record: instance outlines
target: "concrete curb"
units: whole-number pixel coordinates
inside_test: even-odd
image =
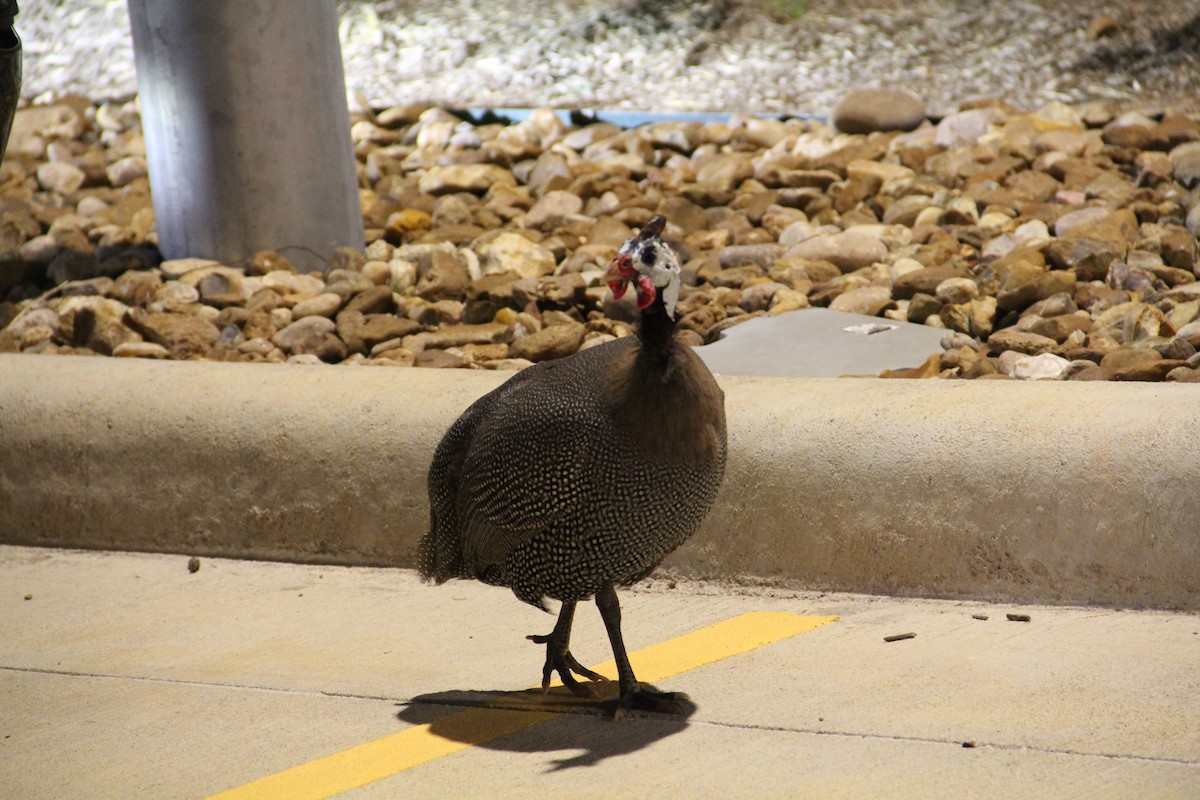
[[[1200,394],[1184,385],[723,378],[730,429],[730,461],[718,504],[698,535],[669,559],[665,566],[688,576],[794,582],[811,588],[872,593],[1200,610],[1200,469],[1193,436],[1200,427]],[[510,376],[484,372],[161,362],[57,356],[0,355],[0,543],[154,551],[330,563],[412,566],[412,549],[428,523],[424,473],[442,432],[471,401]]]

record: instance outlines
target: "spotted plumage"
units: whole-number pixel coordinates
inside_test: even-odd
[[[476,402],[449,428],[436,452],[429,473],[431,525],[417,552],[420,572],[427,579],[471,578],[510,588],[520,600],[545,608],[546,597],[564,602],[559,622],[548,640],[547,675],[557,669],[568,686],[580,691],[569,672],[599,677],[577,666],[566,649],[574,603],[595,596],[613,636],[607,605],[617,605],[613,588],[639,581],[695,531],[713,503],[725,466],[726,436],[722,393],[700,358],[674,338],[674,306],[679,290],[678,257],[660,237],[664,221],[659,217],[621,248],[607,276],[616,296],[632,284],[644,316],[637,335],[593,347],[570,357],[531,366]],[[630,670],[621,676],[623,699],[639,691]],[[616,654],[620,636],[618,607],[614,648]]]

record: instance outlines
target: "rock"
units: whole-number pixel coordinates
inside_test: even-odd
[[[190,314],[159,312],[150,312],[134,308],[125,315],[125,322],[146,340],[161,345],[169,351],[172,358],[182,359],[206,356],[220,335],[220,331],[209,321]]]
[[[587,283],[579,273],[570,273],[562,275],[543,278],[537,281],[536,290],[539,305],[548,308],[567,308],[583,302],[586,296]]]
[[[138,179],[148,176],[148,166],[146,158],[142,156],[128,156],[112,163],[106,169],[106,174],[111,185],[116,188],[124,187]]]
[[[1152,347],[1162,355],[1164,359],[1185,361],[1197,353],[1197,348],[1189,342],[1186,338],[1173,337],[1155,345]]]
[[[463,353],[453,350],[429,349],[415,354],[413,366],[423,368],[460,368],[470,366],[470,361]]]
[[[1062,379],[1074,381],[1107,381],[1109,378],[1108,373],[1097,364],[1089,361],[1073,361],[1068,369],[1063,374]]]
[[[14,115],[6,154],[10,156],[22,155],[34,158],[45,157],[47,139],[56,138],[76,139],[87,129],[87,122],[79,112],[68,103],[47,105],[33,105],[17,110]]]
[[[885,286],[869,286],[854,289],[844,292],[833,299],[829,306],[832,310],[873,316],[877,316],[885,309],[893,306],[890,288]]]
[[[1080,331],[1086,334],[1092,330],[1092,321],[1086,313],[1081,314],[1069,313],[1040,319],[1028,326],[1026,330],[1055,340],[1060,343],[1064,342],[1073,332]]]
[[[62,246],[54,236],[48,234],[44,234],[28,240],[20,246],[17,253],[21,261],[37,264],[49,264],[61,250]]]
[[[789,290],[784,284],[772,281],[755,284],[746,288],[742,292],[737,305],[743,310],[749,313],[757,311],[765,311],[772,307],[776,294],[781,290]]]
[[[420,177],[417,185],[421,193],[437,195],[455,192],[469,192],[479,194],[486,192],[494,185],[509,186],[516,186],[516,179],[510,171],[494,164],[465,164],[433,167]]]
[[[964,277],[953,277],[940,282],[935,290],[936,297],[944,303],[957,304],[966,303],[978,296],[979,292],[978,284],[973,279]]]
[[[918,127],[925,119],[925,102],[918,96],[905,90],[883,88],[879,89],[862,89],[851,91],[838,102],[833,111],[831,119],[833,126],[842,133],[864,134],[876,131],[910,131]]]
[[[209,269],[221,266],[217,261],[201,258],[182,258],[161,261],[159,268],[165,277],[171,279],[177,279],[190,272],[203,269]]]
[[[342,306],[342,299],[340,295],[330,292],[323,292],[294,304],[292,310],[293,319],[298,320],[311,316],[318,316],[332,318]]]
[[[14,338],[19,339],[29,330],[36,327],[49,327],[52,331],[57,329],[59,324],[58,314],[54,310],[43,307],[29,310],[17,316],[4,330]]]
[[[827,261],[836,265],[844,272],[850,272],[886,259],[888,248],[877,235],[853,227],[838,233],[817,235],[789,247],[785,254],[786,258],[798,258]]]
[[[882,221],[886,224],[898,224],[912,227],[921,213],[932,206],[932,198],[925,195],[909,195],[898,199],[889,205],[883,216]]]
[[[162,310],[171,311],[178,311],[195,304],[200,300],[200,294],[196,287],[177,281],[169,281],[161,286],[155,301],[160,305]]]
[[[54,284],[60,284],[75,281],[87,280],[100,275],[100,266],[92,252],[86,252],[68,248],[60,250],[51,260],[46,269],[46,275]]]
[[[511,343],[509,352],[511,357],[525,359],[534,362],[563,357],[575,353],[582,343],[586,329],[580,322],[548,327],[540,331],[516,339]]]
[[[282,255],[275,251],[266,250],[258,252],[246,262],[246,271],[247,275],[264,276],[273,272],[295,272],[294,266]]]
[[[1100,313],[1093,321],[1093,332],[1097,334],[1107,336],[1120,343],[1130,343],[1143,339],[1159,336],[1164,327],[1169,327],[1165,314],[1154,305],[1133,301],[1114,306]]]
[[[1138,228],[1136,217],[1126,208],[1098,221],[1073,227],[1047,245],[1044,252],[1048,261],[1057,268],[1074,270],[1080,280],[1104,280],[1112,262],[1124,259]]]
[[[722,269],[729,269],[747,265],[752,265],[766,270],[771,268],[779,258],[783,256],[785,248],[778,244],[772,243],[762,243],[756,244],[727,246],[721,249],[718,255],[719,264]]]
[[[387,313],[395,309],[393,293],[389,286],[375,286],[359,292],[347,300],[342,312],[359,312],[365,314]]]
[[[1200,241],[1185,228],[1177,225],[1146,225],[1147,229],[1153,228],[1157,234],[1159,249],[1162,261],[1169,266],[1181,270],[1186,270],[1196,276],[1195,270],[1200,264]],[[1191,282],[1191,276],[1178,275],[1172,283]]]
[[[990,334],[987,340],[989,347],[995,352],[1013,351],[1028,355],[1036,355],[1050,351],[1057,346],[1057,342],[1051,338],[1032,333],[1022,332],[1009,327]]]
[[[942,301],[930,294],[918,292],[911,296],[906,315],[907,321],[919,324],[923,324],[930,317],[939,315],[944,305]]]
[[[1187,188],[1193,188],[1200,184],[1200,142],[1187,142],[1172,149],[1169,154],[1173,168],[1175,180]]]
[[[321,278],[313,274],[289,272],[282,270],[277,270],[268,273],[262,277],[262,286],[275,289],[286,295],[293,294],[302,297],[311,297],[325,290],[325,283]]]
[[[443,253],[436,253],[433,264],[418,283],[415,290],[417,295],[429,301],[450,300],[463,297],[471,278],[468,269],[457,258]]]
[[[1106,208],[1099,206],[1092,206],[1067,212],[1058,217],[1054,224],[1054,234],[1058,237],[1063,237],[1072,229],[1105,219],[1111,212]]]
[[[129,341],[116,346],[111,353],[112,357],[163,359],[167,358],[171,355],[167,348],[154,342],[136,341]]]
[[[219,308],[224,308],[244,305],[249,298],[249,293],[244,284],[241,274],[237,271],[225,268],[216,268],[197,281],[196,287],[201,301],[207,305]]]
[[[1157,351],[1147,348],[1124,348],[1110,352],[1100,361],[1100,367],[1108,374],[1111,380],[1124,380],[1157,381],[1162,379],[1165,374],[1161,366],[1163,358]]]
[[[1120,29],[1120,24],[1118,20],[1112,16],[1105,14],[1101,14],[1091,18],[1084,32],[1085,37],[1090,40],[1097,40],[1115,35]]]
[[[38,184],[42,189],[62,195],[69,195],[79,190],[85,181],[87,177],[83,170],[71,163],[65,162],[46,162],[38,166],[36,173]]]
[[[893,285],[893,295],[898,299],[911,299],[918,293],[931,296],[935,295],[937,287],[947,280],[954,278],[965,277],[964,271],[956,266],[942,265],[944,266],[924,267],[907,272],[896,279]]]
[[[1192,383],[1200,383],[1200,370],[1195,369],[1184,366],[1172,368],[1165,376],[1164,380],[1173,382]]]
[[[472,244],[472,250],[479,257],[481,271],[484,275],[506,272],[511,272],[523,278],[544,276],[552,273],[556,265],[555,258],[550,251],[534,243],[522,235],[507,231],[503,231],[495,235],[484,237]]]
[[[1140,112],[1133,111],[1122,114],[1105,125],[1101,133],[1102,141],[1106,144],[1137,149],[1141,149],[1150,139],[1156,123],[1151,119]]]
[[[500,342],[508,328],[507,324],[496,322],[478,324],[461,324],[445,326],[436,330],[412,334],[403,337],[403,347],[412,352],[419,352],[426,349],[440,349],[470,345],[494,344]]]
[[[458,323],[462,320],[465,304],[456,300],[443,300],[431,302],[425,305],[418,311],[410,310],[407,316],[414,319],[424,326],[433,327]]]
[[[102,355],[113,355],[116,348],[123,344],[143,341],[139,335],[121,323],[122,313],[113,313],[122,309],[127,310],[123,303],[91,297],[83,299],[100,301],[79,308],[70,314],[65,307],[60,307],[60,314],[71,317],[71,341],[74,346],[87,348]],[[101,303],[112,303],[116,308],[102,308]]]
[[[1015,359],[1010,374],[1015,378],[1022,380],[1057,380],[1061,378],[1071,362],[1064,358],[1050,353],[1042,353],[1035,356],[1022,356]]]
[[[376,345],[383,341],[410,336],[422,330],[423,326],[417,321],[404,317],[399,317],[389,314],[375,314],[365,315],[358,311],[346,310],[337,316],[336,328],[339,336],[351,352],[368,353]]]
[[[940,146],[950,148],[973,144],[995,124],[1004,120],[1006,115],[1000,108],[986,107],[952,113],[943,118],[936,126],[935,143]]]
[[[548,230],[563,224],[564,219],[581,212],[583,208],[583,202],[578,195],[565,191],[547,191],[526,214],[524,222],[527,227]]]
[[[118,300],[129,306],[144,306],[157,296],[164,282],[157,272],[141,271],[134,270],[123,273],[115,280],[106,293],[108,297]]]
[[[398,244],[408,239],[411,234],[418,234],[430,230],[433,226],[433,219],[429,214],[421,210],[408,208],[389,215],[384,226],[387,241]]]
[[[335,325],[333,321],[323,316],[308,316],[293,322],[277,332],[271,339],[272,343],[289,355],[308,354],[330,363],[335,363],[344,359],[348,354],[347,345],[335,335]]]
[[[1046,272],[1044,258],[1039,250],[1018,250],[992,263],[992,269],[999,283],[995,293],[999,308],[1006,310],[1021,310],[1038,299],[1038,281]]]
[[[707,184],[722,190],[734,190],[744,181],[753,177],[755,173],[753,163],[749,157],[738,154],[722,154],[706,160],[697,168],[697,182]]]

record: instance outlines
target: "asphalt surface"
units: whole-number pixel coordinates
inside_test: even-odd
[[[647,797],[1196,797],[1200,771],[1200,616],[1186,614],[894,599],[655,580],[622,594],[625,633],[635,671],[691,698],[679,716],[635,713],[614,724],[597,703],[527,690],[539,680],[543,652],[524,635],[549,631],[553,618],[518,602],[507,591],[464,582],[425,587],[410,571],[202,559],[193,573],[185,556],[68,551],[2,546],[0,561],[0,798],[52,798],[352,797]],[[600,666],[611,654],[595,608],[581,603],[572,648],[582,663]]]

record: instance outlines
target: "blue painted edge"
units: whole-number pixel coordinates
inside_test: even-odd
[[[608,122],[627,129],[660,122],[724,122],[739,112],[661,112],[609,109],[553,109],[556,115],[566,124],[582,126],[599,122]],[[476,125],[496,123],[513,123],[522,121],[530,117],[534,110],[530,108],[503,108],[454,109],[449,111]],[[795,119],[826,122],[827,116],[811,114],[752,114],[748,115],[762,119],[782,120]]]

